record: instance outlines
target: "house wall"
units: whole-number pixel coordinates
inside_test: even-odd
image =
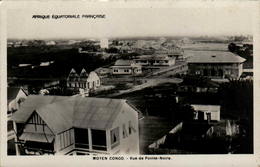
[[[142,74],[142,69],[139,65],[139,67],[134,67],[134,72],[136,75],[141,74]]]
[[[122,67],[116,66],[118,67],[113,66],[115,67],[112,67],[112,74],[115,75],[129,75],[136,74],[134,75],[142,74],[142,70],[141,66],[136,66],[132,65],[134,66],[129,67],[131,66],[127,67]]]
[[[88,88],[91,89],[95,89],[99,87],[101,85],[99,76],[94,72],[90,72],[89,76],[88,77],[87,82],[90,83]]]
[[[127,74],[132,74],[132,72],[133,72],[131,67],[113,67],[112,70],[112,74],[116,75]]]
[[[54,146],[55,154],[58,155],[65,155],[75,149],[75,142],[74,133],[74,129],[69,129],[61,133],[56,134],[55,137],[55,141]]]
[[[138,113],[131,107],[127,104],[124,104],[124,106],[114,122],[112,127],[110,130],[115,129],[113,128],[119,127],[119,131],[120,143],[117,147],[112,148],[110,151],[111,154],[139,154],[139,136],[138,117]],[[125,124],[127,135],[124,139],[123,135],[123,125]],[[130,130],[132,131],[130,135],[129,133],[129,123],[130,121],[135,130]],[[110,143],[109,143],[110,145],[112,144]]]
[[[173,58],[174,59],[164,60],[156,60],[152,59],[148,60],[143,59],[145,60],[135,60],[135,63],[139,65],[146,66],[146,65],[157,66],[170,66],[175,64],[175,59]]]
[[[230,76],[230,77],[238,79],[242,73],[242,64],[239,65],[238,63],[188,63],[189,73],[192,74],[207,76],[211,78],[218,79],[224,78],[226,76]]]
[[[220,106],[218,105],[191,105],[194,109],[196,111],[202,111],[204,114],[204,120],[207,120],[207,114],[205,113],[211,113],[211,120],[220,121]],[[196,119],[198,119],[198,113],[195,118]]]
[[[239,63],[238,66],[238,77],[240,77],[242,75],[243,71],[243,63]]]

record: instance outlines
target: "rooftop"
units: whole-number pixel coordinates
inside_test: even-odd
[[[15,121],[21,123],[25,123],[33,112],[36,111],[40,116],[56,134],[72,127],[83,128],[108,129],[112,127],[113,122],[116,118],[119,113],[125,106],[126,100],[119,99],[97,98],[85,98],[81,97],[57,96],[42,96],[30,95],[22,106],[20,110],[14,114],[15,115],[11,118]]]
[[[132,60],[124,60],[120,59],[115,62],[115,66],[130,66],[134,63],[133,62]]]
[[[211,105],[197,104],[191,104],[191,106],[195,109],[193,110],[200,111],[209,111],[216,112],[220,112],[220,105]]]
[[[144,56],[140,56],[139,55],[138,60],[152,60],[150,59],[155,60],[165,60],[174,59],[172,58],[171,58],[167,55],[142,55]]]
[[[8,98],[7,96],[8,103],[13,100],[17,97],[19,91],[21,90],[26,94],[22,88],[12,87],[8,87],[7,90],[7,94]]]
[[[247,60],[230,52],[216,51],[192,51],[189,56],[188,60],[186,61],[189,63],[242,63]]]

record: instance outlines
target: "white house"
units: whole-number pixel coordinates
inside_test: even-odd
[[[138,118],[138,112],[125,100],[119,99],[97,98],[89,98],[66,96],[39,96],[33,95],[28,97],[26,101],[22,106],[20,110],[13,115],[12,119],[18,124],[22,124],[22,132],[19,136],[19,144],[28,155],[43,155],[47,154],[62,155],[71,155],[124,154],[139,154],[139,141]]]
[[[100,79],[96,72],[93,71],[88,74],[84,68],[83,68],[79,76],[74,69],[72,69],[67,79],[67,87],[73,89],[79,89],[96,90],[101,84]]]
[[[203,113],[203,116],[202,116],[204,120],[208,120],[209,119],[215,121],[220,121],[220,105],[209,105],[195,104],[191,104],[191,105],[196,112],[197,110],[197,112],[195,116],[196,121],[198,118],[199,120],[199,112]]]
[[[142,74],[142,69],[141,65],[135,63],[134,61],[130,60],[123,60],[121,59],[116,61],[114,66],[112,66],[112,74],[115,75],[137,75]]]

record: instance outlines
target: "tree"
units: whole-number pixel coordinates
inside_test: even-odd
[[[237,52],[238,50],[238,46],[234,43],[230,43],[228,46],[228,50],[231,52]]]

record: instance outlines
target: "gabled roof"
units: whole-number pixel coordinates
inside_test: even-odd
[[[8,87],[7,90],[7,97],[8,103],[16,98],[20,90],[22,90],[23,91],[25,95],[27,95],[25,91],[21,88],[13,87]]]
[[[241,63],[245,61],[247,60],[243,58],[230,52],[216,51],[193,51],[187,61],[189,63]]]
[[[79,78],[79,76],[76,72],[75,69],[72,68],[68,76],[68,80],[70,78]]]
[[[46,123],[50,127],[54,133],[58,133],[67,129],[74,127],[83,128],[106,129],[111,128],[113,123],[117,116],[127,104],[125,100],[118,99],[98,98],[87,98],[71,96],[72,97],[50,96],[29,96],[26,101],[26,103],[22,105],[20,110],[16,112],[13,116],[13,120],[17,122],[24,123],[26,122],[34,110],[35,110]]]
[[[85,69],[83,68],[81,71],[79,78],[80,76],[80,80],[85,80],[83,81],[87,80],[88,76],[89,76]]]
[[[80,76],[81,77],[88,77],[88,75],[87,71],[83,68],[81,71]]]

